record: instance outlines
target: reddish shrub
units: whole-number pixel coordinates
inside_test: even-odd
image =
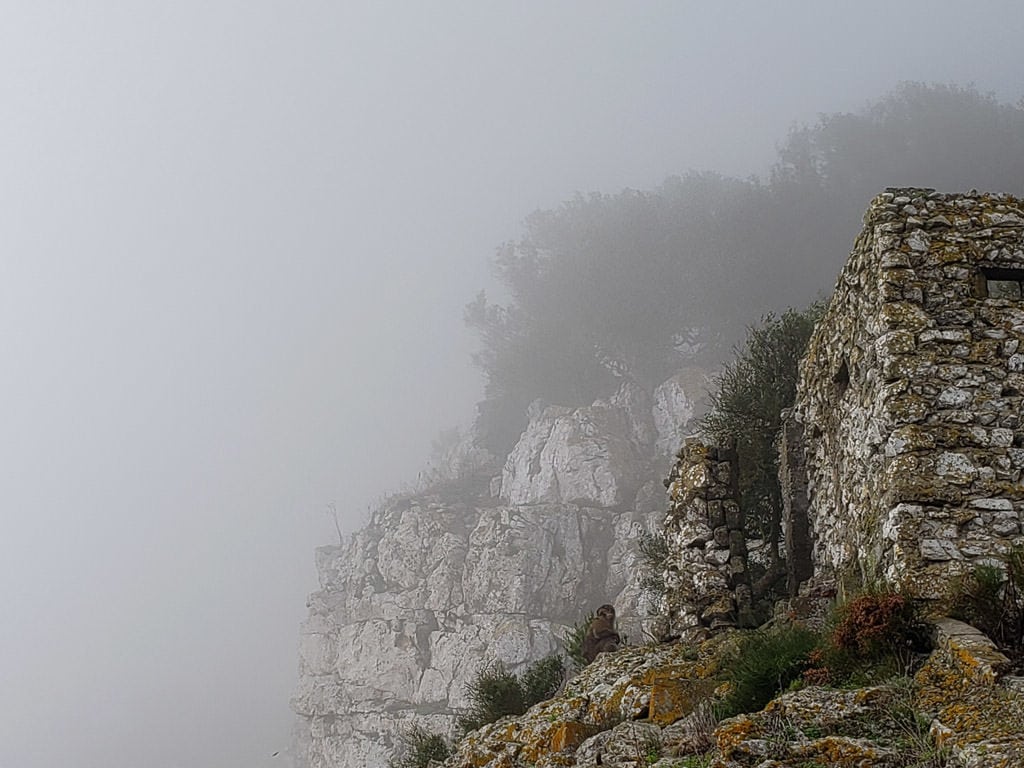
[[[917,615],[916,607],[907,598],[894,593],[860,595],[839,610],[839,620],[832,633],[832,640],[836,647],[862,658],[873,657],[921,645],[922,625]]]

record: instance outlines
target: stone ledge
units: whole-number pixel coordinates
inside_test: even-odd
[[[951,618],[941,618],[935,621],[935,645],[947,651],[958,667],[974,682],[981,685],[993,685],[1011,666],[1010,660],[998,650],[992,640],[973,626]]]

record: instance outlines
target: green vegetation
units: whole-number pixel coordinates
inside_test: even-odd
[[[585,616],[569,630],[563,640],[565,651],[572,663],[575,671],[583,669],[588,663],[582,652],[582,646],[584,638],[595,616],[595,612],[590,612]]]
[[[520,677],[509,672],[500,662],[495,662],[480,669],[466,687],[466,692],[470,702],[470,708],[459,717],[459,726],[466,732],[474,730],[508,715],[522,715],[529,707],[554,695],[562,683],[564,667],[561,657],[553,655],[530,664]]]
[[[797,624],[787,624],[742,635],[734,651],[723,665],[731,690],[717,713],[722,717],[759,710],[781,691],[806,684],[819,685],[843,685],[905,676],[910,672],[916,654],[930,649],[929,634],[915,603],[899,593],[882,589],[866,592],[837,607],[826,632],[818,633]]]
[[[770,630],[756,630],[742,636],[735,651],[723,666],[728,671],[727,678],[731,685],[731,690],[721,704],[717,713],[719,717],[730,717],[741,713],[758,711],[779,693],[787,689],[791,682],[798,679],[808,664],[809,655],[820,645],[820,636],[805,628],[792,625]]]
[[[685,365],[718,364],[756,318],[788,306],[803,306],[831,286],[856,234],[866,202],[886,187],[907,181],[944,190],[978,188],[1024,194],[1024,106],[1005,105],[971,88],[908,83],[858,113],[825,115],[814,125],[795,128],[783,142],[768,179],[734,179],[711,173],[693,173],[670,179],[654,190],[578,196],[553,210],[538,211],[526,220],[522,237],[499,248],[493,265],[509,299],[497,305],[481,293],[466,309],[466,323],[478,333],[481,344],[474,359],[485,375],[485,399],[478,408],[477,440],[501,458],[508,452],[524,426],[526,406],[536,398],[567,405],[587,404],[619,386],[613,368],[647,386],[656,385]]]
[[[432,760],[437,761],[442,761],[448,758],[452,753],[451,747],[442,736],[432,733],[417,725],[413,725],[399,735],[399,743],[397,752],[401,756],[390,761],[389,768],[426,768]]]
[[[968,622],[982,631],[1003,648],[1017,653],[1024,648],[1024,547],[1016,546],[1010,550],[1005,560],[1005,570],[993,565],[977,565],[971,572],[960,579],[954,587],[951,615]]]
[[[711,408],[700,424],[706,435],[720,442],[735,441],[740,470],[739,479],[740,502],[744,510],[749,534],[769,542],[769,572],[756,592],[759,597],[769,590],[784,573],[778,545],[781,541],[782,494],[778,478],[778,463],[775,445],[782,423],[781,411],[793,404],[798,376],[798,364],[823,308],[817,303],[803,311],[789,310],[778,317],[766,315],[759,326],[749,328],[745,344],[736,349],[733,360],[725,364],[715,381],[716,389],[711,395]]]
[[[640,534],[638,542],[638,548],[641,555],[641,572],[640,587],[654,599],[658,600],[666,593],[666,587],[664,577],[664,572],[669,556],[669,547],[665,535],[661,533],[650,533],[645,531]]]
[[[562,683],[565,671],[564,663],[561,657],[557,655],[551,655],[532,664],[524,671],[520,680],[524,701],[527,707],[551,697],[557,692]]]

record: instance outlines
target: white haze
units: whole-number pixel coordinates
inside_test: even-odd
[[[296,677],[297,629],[314,584],[313,547],[337,538],[324,507],[335,501],[345,528],[357,527],[375,497],[413,478],[438,430],[470,419],[481,381],[468,363],[473,341],[462,328],[462,306],[491,281],[487,260],[533,208],[554,206],[575,191],[654,187],[667,175],[698,167],[744,176],[764,173],[792,121],[814,122],[818,113],[857,109],[903,80],[971,83],[1007,102],[1022,97],[1024,20],[1018,0],[961,4],[936,2],[526,3],[237,2],[8,2],[0,4],[0,404],[0,768],[257,768],[282,764],[292,720],[286,701]]]

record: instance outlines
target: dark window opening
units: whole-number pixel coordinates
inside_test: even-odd
[[[835,386],[835,392],[837,399],[842,398],[848,389],[850,382],[850,375],[847,362],[844,358],[839,369],[833,377],[833,382]]]
[[[981,298],[1020,299],[1024,299],[1024,269],[996,267],[982,267],[977,284]]]

